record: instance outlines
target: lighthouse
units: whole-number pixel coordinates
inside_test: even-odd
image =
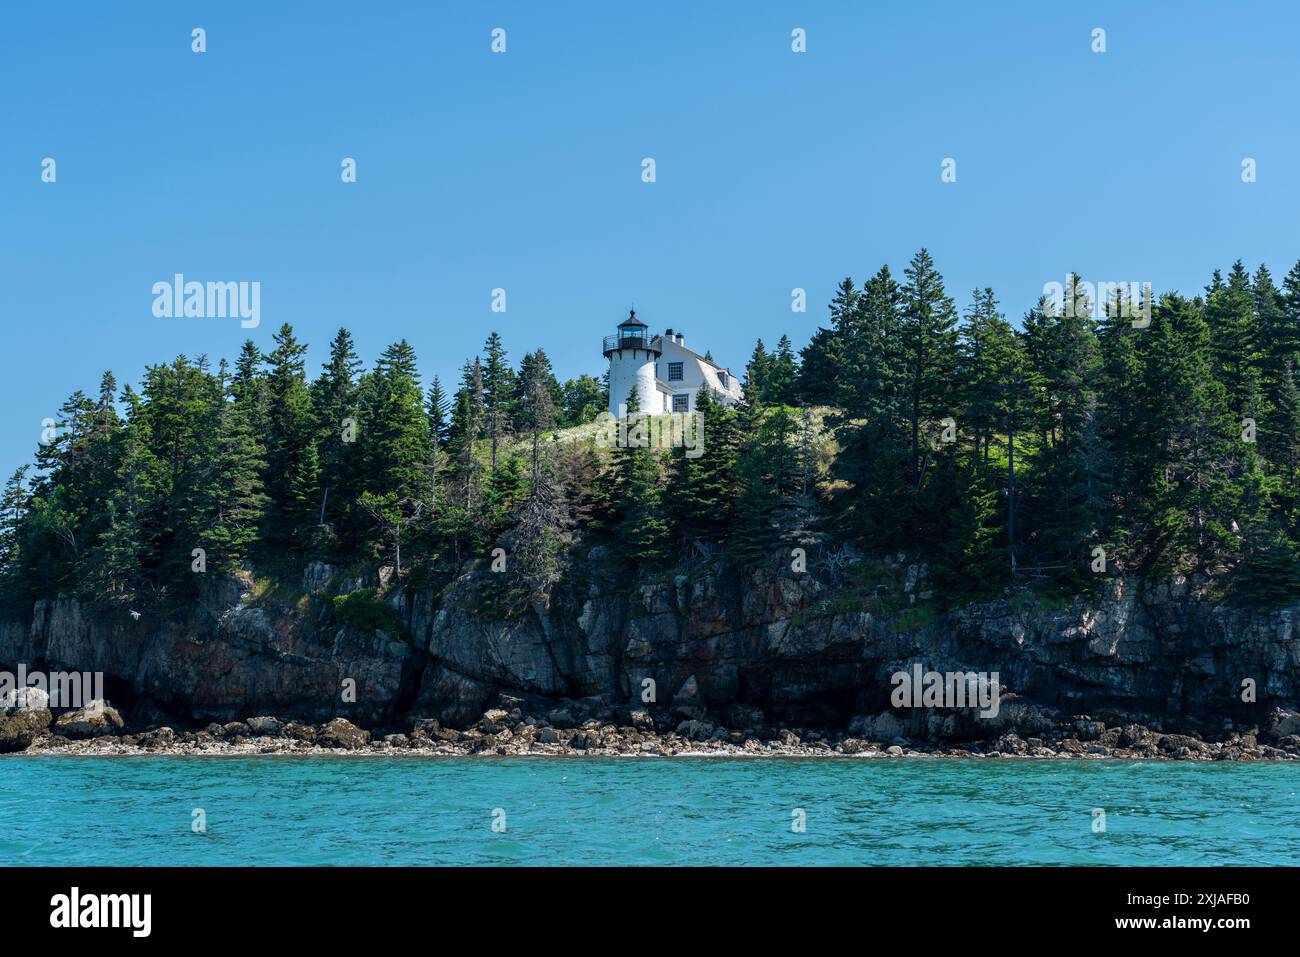
[[[717,364],[709,354],[702,355],[686,347],[686,337],[682,331],[669,328],[661,335],[653,335],[632,309],[613,335],[603,337],[603,353],[609,361],[609,415],[620,418],[625,416],[629,395],[636,388],[639,412],[653,414],[695,412],[700,391],[707,388],[722,405],[734,406],[744,398],[740,381],[727,368]]]
[[[663,400],[658,393],[656,382],[656,364],[662,354],[661,337],[651,335],[648,326],[637,318],[633,308],[626,320],[620,323],[615,334],[603,339],[603,353],[609,361],[609,414],[618,417],[624,415],[633,388],[637,390],[639,411],[654,413],[662,411]]]

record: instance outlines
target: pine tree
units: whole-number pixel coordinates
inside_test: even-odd
[[[485,358],[482,367],[484,428],[490,444],[490,468],[495,469],[497,465],[498,448],[510,432],[515,413],[515,377],[507,362],[506,354],[499,335],[494,331],[489,336],[484,347]]]
[[[352,337],[346,328],[340,328],[330,344],[330,357],[310,389],[313,441],[317,458],[319,497],[314,525],[331,525],[347,547],[355,544],[356,517],[349,513],[358,492],[360,467],[358,433],[360,425],[359,396],[359,378],[363,366],[356,353]],[[298,474],[311,471],[310,465],[304,462]]]
[[[754,409],[747,412],[753,419],[747,429],[754,437],[744,444],[737,457],[734,473],[737,491],[728,549],[734,560],[743,564],[753,563],[764,557],[775,544],[777,528],[776,515],[779,506],[795,491],[796,475],[790,439],[794,429],[792,420],[782,407],[769,414]]]
[[[731,525],[734,500],[734,470],[737,451],[736,413],[722,405],[707,386],[697,392],[695,418],[699,430],[694,450],[685,443],[673,449],[670,456],[669,507],[675,519],[675,534],[684,541],[719,542],[724,540]]]
[[[1038,430],[1045,438],[1035,451],[1031,509],[1026,523],[1035,565],[1062,584],[1079,587],[1093,584],[1090,561],[1092,551],[1098,544],[1106,497],[1096,390],[1101,368],[1093,306],[1079,277],[1072,274],[1067,285],[1065,307],[1059,315],[1040,314],[1041,321],[1025,322],[1026,351],[1033,366],[1033,381],[1040,391]]]
[[[362,436],[362,492],[357,505],[372,519],[372,530],[378,536],[371,542],[391,549],[396,575],[402,575],[401,548],[404,540],[419,521],[428,503],[428,464],[430,456],[429,424],[422,390],[417,377],[416,358],[409,342],[402,340],[387,347],[379,358],[363,395],[364,425]]]
[[[757,342],[746,369],[746,378],[743,386],[745,402],[752,406],[760,406],[771,402],[769,383],[773,370],[773,357],[769,355],[760,337]]]
[[[611,504],[614,515],[615,555],[631,569],[652,571],[666,559],[670,532],[669,524],[664,514],[660,472],[659,452],[636,436],[636,424],[629,424],[629,443],[613,450],[614,485]],[[640,414],[640,398],[634,386],[628,398],[627,411],[629,420],[644,421]]]
[[[121,461],[115,473],[115,489],[105,504],[106,523],[81,570],[79,593],[93,599],[131,599],[150,581],[149,572],[158,564],[154,537],[145,519],[156,512],[161,499],[157,483],[162,474],[159,464],[150,450],[151,442],[148,420],[142,413],[142,404],[128,387],[124,395],[128,410]]]
[[[881,433],[904,419],[907,396],[908,355],[905,351],[901,312],[901,292],[886,265],[863,285],[861,293],[850,297],[841,292],[842,308],[834,315],[838,347],[838,367],[833,398],[849,418],[866,418]]]
[[[462,383],[454,402],[449,442],[454,457],[461,504],[466,513],[472,515],[476,506],[480,481],[480,470],[475,457],[475,446],[482,436],[483,422],[483,390],[481,366],[477,357],[473,363],[466,365],[463,371]]]
[[[842,355],[846,323],[850,322],[857,312],[858,293],[851,277],[847,277],[840,282],[829,306],[830,326],[818,328],[800,355],[799,393],[804,403],[811,405],[830,405],[836,401],[843,382]]]
[[[30,492],[26,484],[26,476],[31,466],[23,465],[16,470],[7,481],[0,496],[0,596],[12,599],[21,588],[22,564],[21,536],[30,498]]]
[[[532,389],[540,394],[540,390],[546,390],[548,397],[548,404],[557,409],[562,406],[564,400],[563,391],[554,374],[550,360],[543,349],[538,349],[523,356],[518,375],[515,381],[515,394],[512,406],[514,410],[514,426],[521,431],[528,431],[527,415],[524,408],[528,396],[525,382],[533,383]]]
[[[951,386],[956,360],[956,312],[951,299],[945,294],[943,281],[926,249],[920,249],[904,272],[908,282],[902,289],[901,336],[906,358],[905,379],[911,439],[911,481],[918,491],[924,482],[927,444],[923,440],[923,432],[930,424],[954,412]]]
[[[798,368],[793,348],[789,336],[783,334],[778,342],[777,349],[770,361],[766,388],[770,395],[768,401],[774,404],[785,405],[793,404],[797,401],[796,390]]]
[[[265,486],[271,498],[267,537],[269,541],[279,546],[301,547],[303,543],[295,539],[302,513],[291,497],[295,478],[303,475],[303,459],[311,442],[314,426],[305,374],[304,358],[307,350],[295,337],[292,327],[286,323],[272,336],[276,346],[266,358],[268,369],[266,384],[268,407],[268,424]]]
[[[1258,374],[1260,354],[1260,327],[1255,295],[1250,276],[1239,259],[1229,272],[1227,283],[1212,293],[1206,303],[1205,316],[1210,330],[1214,376],[1224,384],[1229,403],[1236,413],[1243,416],[1260,417],[1261,386]]]
[[[265,465],[264,452],[252,428],[250,410],[231,397],[221,400],[219,412],[218,443],[210,486],[210,524],[199,537],[199,543],[207,552],[209,567],[226,571],[236,571],[258,539],[259,529],[269,498],[264,494],[261,477]],[[301,511],[309,511],[315,502],[307,501],[299,478],[294,497]]]
[[[429,460],[428,464],[426,520],[433,523],[436,519],[439,503],[439,497],[445,460],[444,449],[449,439],[448,404],[439,379],[436,375],[427,393],[426,404],[426,412],[428,419],[429,441]]]
[[[1234,450],[1236,429],[1227,385],[1215,373],[1223,370],[1210,327],[1196,304],[1174,295],[1165,296],[1153,319],[1150,359],[1145,365],[1147,410],[1159,438],[1151,464],[1149,500],[1153,566],[1161,570],[1190,570],[1210,566],[1220,554],[1233,548],[1232,472],[1238,467],[1239,454]]]
[[[839,372],[839,342],[832,329],[818,328],[807,345],[800,351],[799,372],[796,388],[799,402],[811,406],[824,406],[833,403]]]

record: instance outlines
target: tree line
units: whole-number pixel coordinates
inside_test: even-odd
[[[849,542],[866,556],[900,552],[926,560],[939,601],[953,604],[1024,585],[1078,594],[1117,574],[1210,573],[1232,594],[1265,602],[1300,596],[1300,399],[1300,263],[1277,286],[1264,266],[1250,274],[1239,262],[1193,297],[1165,293],[1139,324],[1122,290],[1097,308],[1073,280],[1062,304],[1043,299],[1014,326],[990,289],[978,289],[960,312],[927,251],[920,250],[897,280],[886,265],[859,286],[845,278],[830,305],[830,321],[797,353],[787,335],[770,351],[759,340],[746,369],[744,402],[730,408],[705,389],[697,399],[705,434],[702,455],[644,447],[604,448],[590,432],[559,442],[557,431],[591,422],[607,406],[606,384],[587,374],[560,384],[541,348],[512,365],[494,332],[449,394],[437,377],[424,389],[410,344],[394,342],[365,370],[347,330],[337,332],[322,371],[308,378],[304,346],[285,324],[266,354],[247,341],[233,365],[183,357],[146,369],[138,391],[105,374],[95,397],[78,391],[61,407],[52,439],[6,483],[0,503],[0,584],[11,601],[67,593],[93,600],[164,600],[192,595],[202,569],[293,575],[309,560],[388,566],[398,581],[446,573],[502,548],[511,607],[541,599],[597,544],[633,578],[697,556],[743,564],[776,561],[804,540]]]

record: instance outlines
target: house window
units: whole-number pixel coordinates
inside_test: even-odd
[[[673,412],[685,412],[689,411],[689,394],[677,394],[673,396]]]
[[[668,362],[668,381],[682,381],[684,377],[683,372],[683,362]]]
[[[729,388],[729,377],[727,373],[720,370],[717,374],[720,384],[724,389]]]

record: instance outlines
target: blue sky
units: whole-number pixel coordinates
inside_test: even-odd
[[[0,271],[5,297],[0,470],[31,460],[43,420],[77,387],[92,393],[104,368],[136,383],[145,364],[198,353],[232,358],[247,334],[234,319],[156,319],[150,287],[180,271],[189,279],[262,283],[260,346],[287,320],[308,343],[313,377],[338,326],[350,327],[368,364],[390,340],[410,339],[426,374],[449,382],[495,327],[516,363],[524,350],[545,347],[561,377],[602,372],[600,341],[632,304],[652,327],[685,329],[688,343],[741,370],[756,337],[807,342],[841,277],[861,279],[887,261],[899,273],[914,250],[927,245],[963,308],[974,286],[992,285],[1013,319],[1065,273],[1192,292],[1238,257],[1282,276],[1300,255],[1300,158],[1294,4],[1076,4],[684,3],[93,3],[9,6],[0,15]],[[357,159],[358,183],[340,183],[341,158]],[[807,288],[808,312],[790,312],[791,288]],[[1258,182],[1241,183],[1242,157],[1257,159]],[[807,30],[807,54],[790,51],[792,28]],[[507,53],[490,52],[492,28],[507,30]],[[490,312],[492,288],[506,289],[508,312]],[[41,160],[56,158],[57,183],[41,183]],[[207,30],[207,53],[191,52],[192,28]],[[1091,52],[1092,28],[1106,29],[1107,53]],[[943,158],[957,160],[957,182],[940,182]],[[641,160],[656,159],[657,183],[641,182]]]

